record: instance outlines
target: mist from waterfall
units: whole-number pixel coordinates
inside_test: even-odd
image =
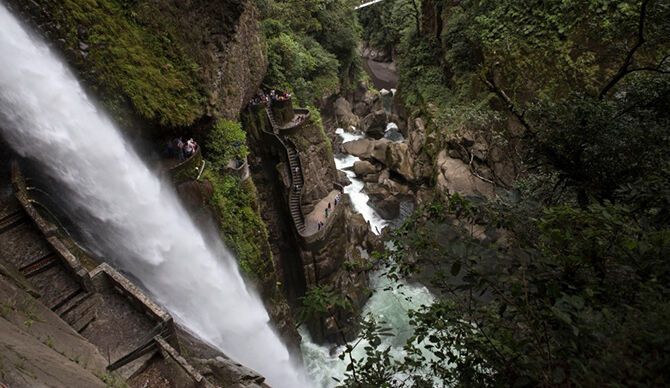
[[[288,350],[271,327],[268,315],[259,297],[245,286],[234,258],[220,241],[209,242],[191,220],[170,188],[163,185],[157,176],[150,171],[104,113],[96,107],[64,64],[41,40],[32,36],[0,3],[0,129],[4,138],[21,155],[37,162],[46,173],[64,187],[63,196],[77,211],[97,248],[124,271],[132,274],[181,324],[231,357],[264,375],[273,387],[303,387],[297,369],[290,365]]]

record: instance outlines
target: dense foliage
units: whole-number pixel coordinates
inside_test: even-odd
[[[268,244],[268,234],[267,229],[256,207],[257,201],[256,189],[251,180],[241,182],[237,177],[220,175],[217,171],[206,169],[203,176],[212,185],[213,195],[210,202],[219,220],[221,235],[227,247],[231,249],[237,258],[241,269],[248,276],[261,281],[272,274],[271,266],[272,266],[271,254]]]
[[[301,103],[311,104],[340,90],[350,88],[361,75],[359,60],[356,52],[360,31],[354,12],[355,0],[292,0],[288,1],[258,0],[259,7],[263,13],[263,20],[262,24],[268,47],[269,70],[265,80],[267,84],[293,92]]]
[[[246,143],[246,134],[242,129],[240,123],[225,119],[220,119],[210,130],[207,135],[207,140],[205,144],[207,158],[216,169],[220,170],[233,160],[244,161],[249,153]]]
[[[438,301],[411,314],[415,333],[406,344],[404,357],[394,360],[379,339],[386,334],[383,322],[366,321],[363,327],[367,358],[351,361],[345,385],[352,386],[664,386],[669,379],[670,261],[670,3],[662,1],[504,1],[474,0],[456,2],[423,0],[421,25],[410,24],[398,45],[402,92],[409,109],[430,119],[430,130],[441,145],[448,134],[466,127],[492,131],[522,128],[525,152],[518,156],[527,167],[514,189],[494,200],[437,195],[391,236],[394,246],[381,260],[389,276],[415,277],[431,284]]]

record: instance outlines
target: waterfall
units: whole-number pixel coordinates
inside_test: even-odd
[[[96,247],[125,271],[135,276],[155,298],[170,311],[178,322],[234,359],[259,372],[274,386],[296,387],[303,386],[297,369],[291,366],[287,349],[271,327],[268,315],[259,297],[247,289],[241,277],[234,258],[220,242],[212,244],[193,223],[170,188],[164,187],[158,177],[152,173],[118,131],[107,115],[93,104],[68,68],[40,40],[29,34],[1,3],[0,6],[0,131],[9,144],[21,155],[37,162],[45,173],[65,187],[62,195],[86,222],[85,226],[95,237]]]

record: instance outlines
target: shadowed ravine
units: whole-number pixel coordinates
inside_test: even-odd
[[[270,326],[269,317],[259,298],[247,289],[239,273],[235,259],[220,242],[208,243],[169,189],[147,167],[106,116],[89,99],[75,78],[62,62],[39,40],[32,38],[4,6],[0,5],[0,69],[0,130],[10,145],[21,155],[37,162],[44,171],[63,186],[65,199],[75,208],[97,248],[124,270],[139,279],[147,290],[185,326],[238,361],[264,375],[272,386],[296,387],[305,385],[299,381],[298,371],[289,364],[289,352]]]

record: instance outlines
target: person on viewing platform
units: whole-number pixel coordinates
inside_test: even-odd
[[[192,138],[188,140],[184,146],[184,153],[186,158],[191,157],[197,151],[198,147],[197,143],[196,143]]]
[[[184,144],[181,138],[177,138],[176,140],[175,138],[175,142],[177,154],[179,160],[183,160],[185,159],[184,150]]]

